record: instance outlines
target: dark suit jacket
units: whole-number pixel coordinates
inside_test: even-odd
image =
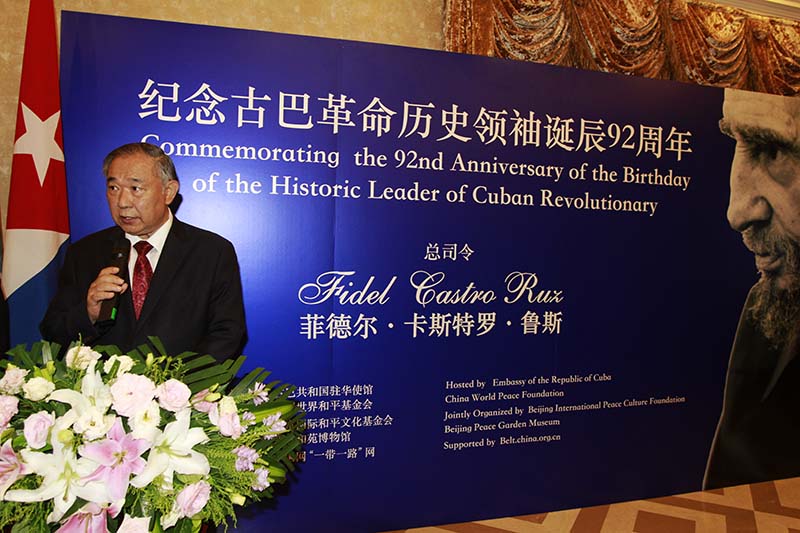
[[[125,235],[117,225],[90,235],[69,246],[60,275],[59,288],[40,325],[40,331],[45,339],[58,342],[65,346],[79,337],[88,345],[114,344],[124,351],[146,343],[148,336],[158,336],[170,355],[191,351],[211,355],[220,360],[240,354],[245,338],[245,323],[241,282],[237,258],[232,244],[218,235],[189,225],[174,219],[156,268],[139,320],[135,319],[130,288],[121,296],[115,324],[102,332],[90,322],[86,308],[86,298],[89,287],[101,269],[110,265],[112,246]]]
[[[784,347],[774,348],[748,316],[749,296],[737,329],[728,369],[722,412],[709,457],[704,483],[706,489],[800,476],[800,358],[798,354],[798,337],[796,332]]]

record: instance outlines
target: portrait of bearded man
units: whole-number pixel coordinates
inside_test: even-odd
[[[800,471],[800,357],[800,246],[800,98],[749,92],[729,89],[725,93],[720,130],[737,141],[730,173],[730,196],[727,215],[730,226],[741,233],[744,245],[753,253],[759,278],[750,291],[744,305],[731,351],[720,418],[710,451],[704,482],[706,489],[798,476]]]

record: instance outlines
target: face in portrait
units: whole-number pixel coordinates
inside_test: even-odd
[[[742,234],[744,244],[754,254],[756,267],[761,278],[753,289],[751,305],[747,311],[763,333],[776,347],[785,344],[788,335],[796,329],[800,304],[800,170],[800,98],[796,98],[726,89],[720,126],[723,132],[736,140],[736,147],[730,175],[730,197],[727,215],[731,227]]]
[[[115,223],[127,233],[146,239],[167,221],[169,214],[169,207],[177,195],[179,188],[179,182],[162,169],[159,159],[141,151],[136,151],[131,153],[123,153],[111,159],[105,171],[107,183],[106,194],[111,215]]]

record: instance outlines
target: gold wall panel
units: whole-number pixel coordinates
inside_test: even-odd
[[[57,24],[60,24],[60,11],[64,10],[260,30],[443,50],[443,0],[215,0],[181,0],[174,2],[158,0],[55,0]],[[10,176],[21,67],[29,0],[0,0],[0,20],[3,30],[0,34],[0,90],[0,207],[4,229]]]

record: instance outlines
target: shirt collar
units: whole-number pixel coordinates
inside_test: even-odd
[[[171,210],[168,210],[168,220],[152,234],[150,236],[147,240],[153,247],[159,254],[163,249],[165,242],[171,228],[173,221],[173,216]],[[130,242],[132,246],[143,239],[137,236],[125,233],[126,237]]]

